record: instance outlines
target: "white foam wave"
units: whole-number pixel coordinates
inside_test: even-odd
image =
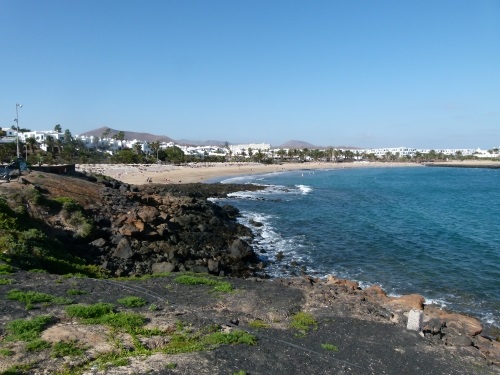
[[[313,190],[312,187],[305,185],[296,185],[296,186],[300,191],[303,195],[305,195],[309,193]]]
[[[302,251],[304,247],[301,236],[293,236],[288,238],[277,232],[275,228],[272,226],[272,222],[275,217],[254,212],[248,212],[242,211],[242,216],[238,219],[240,223],[252,229],[254,236],[252,243],[254,250],[265,260],[269,262],[265,270],[270,276],[276,277],[289,275],[293,272],[295,268],[312,264],[311,259]],[[296,264],[296,267],[290,267],[291,264]],[[279,258],[283,256],[282,260]]]

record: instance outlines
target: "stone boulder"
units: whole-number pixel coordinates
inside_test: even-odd
[[[251,246],[245,241],[241,239],[237,239],[235,240],[234,240],[229,249],[230,255],[233,259],[238,260],[242,260],[248,258],[249,258],[255,255]]]
[[[418,294],[411,294],[409,295],[404,295],[400,297],[391,297],[387,304],[391,307],[400,312],[408,312],[413,309],[422,310],[424,309],[425,298]]]
[[[153,274],[164,273],[172,272],[175,270],[176,266],[173,264],[169,262],[161,262],[157,263],[154,263],[151,268]]]
[[[118,258],[124,259],[128,259],[132,257],[134,254],[130,243],[127,238],[122,238],[118,244],[115,250],[113,255]]]
[[[327,278],[326,283],[329,284],[345,286],[348,290],[356,290],[360,289],[359,285],[360,284],[356,282],[351,280],[343,279],[339,279],[331,275],[330,274]]]
[[[137,209],[136,215],[145,223],[150,223],[152,222],[159,216],[160,212],[156,207],[148,206],[141,206],[141,207]]]

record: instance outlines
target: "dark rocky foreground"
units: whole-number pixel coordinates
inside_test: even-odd
[[[242,371],[250,375],[285,374],[293,375],[312,374],[495,374],[500,373],[492,358],[471,345],[458,344],[445,346],[439,338],[423,337],[416,332],[406,329],[402,321],[395,320],[395,315],[404,320],[403,310],[380,304],[372,291],[354,290],[349,282],[334,279],[315,281],[305,278],[264,280],[254,279],[223,278],[234,286],[235,290],[229,293],[215,293],[208,285],[183,285],[176,281],[176,274],[157,278],[129,280],[108,280],[70,277],[18,271],[8,277],[13,284],[0,286],[0,336],[5,336],[5,325],[14,319],[31,319],[35,316],[46,315],[53,317],[51,324],[41,333],[41,338],[53,345],[58,342],[72,340],[86,349],[84,354],[77,357],[52,358],[48,348],[38,352],[26,352],[21,344],[0,341],[0,346],[16,353],[0,359],[0,372],[17,364],[32,364],[25,374],[48,374],[66,368],[69,373],[76,373],[78,366],[124,346],[131,354],[122,364],[107,367],[89,366],[83,374],[232,374]],[[84,324],[67,316],[62,305],[38,304],[28,311],[21,302],[6,300],[5,295],[12,289],[40,292],[59,297],[68,297],[69,290],[79,290],[82,294],[70,296],[74,303],[87,304],[102,302],[118,305],[119,298],[130,296],[140,297],[148,301],[145,306],[132,309],[118,307],[118,312],[131,310],[146,317],[148,328],[159,327],[165,332],[159,336],[137,336],[144,348],[160,352],[132,355],[135,344],[129,335],[123,332],[118,334],[106,326]],[[244,331],[257,337],[256,345],[223,345],[215,349],[188,353],[166,354],[161,352],[162,345],[168,344],[171,333],[179,323],[189,328],[189,332],[199,332],[208,327],[215,327],[223,332]],[[290,327],[292,317],[299,311],[311,312],[318,324],[305,332]],[[431,325],[425,328],[425,336],[433,336]],[[336,350],[325,350],[325,343],[334,346]],[[255,321],[262,323],[260,329],[254,326]],[[479,345],[479,337],[470,339]]]
[[[38,274],[19,270],[8,277],[13,283],[0,286],[0,346],[4,345],[6,323],[14,319],[26,319],[41,314],[54,316],[54,321],[41,338],[50,342],[77,340],[89,348],[85,355],[92,359],[98,347],[113,351],[107,344],[110,333],[107,328],[79,324],[65,315],[63,306],[42,305],[27,311],[24,305],[5,298],[9,290],[37,291],[65,298],[69,289],[83,290],[85,294],[70,297],[77,303],[115,302],[120,298],[132,295],[144,298],[153,309],[143,307],[137,310],[147,317],[149,326],[163,327],[167,333],[179,320],[195,331],[207,326],[216,326],[224,330],[242,329],[258,337],[257,346],[225,345],[214,350],[180,354],[156,354],[143,358],[130,358],[128,364],[89,373],[116,374],[144,373],[169,374],[229,374],[242,370],[250,374],[492,374],[499,373],[500,343],[489,337],[483,337],[481,324],[473,318],[445,312],[425,305],[422,297],[414,295],[391,299],[378,287],[361,290],[356,283],[331,277],[326,280],[313,279],[306,276],[294,279],[263,280],[253,277],[263,266],[251,248],[251,232],[236,222],[237,208],[207,202],[207,197],[221,197],[230,192],[258,187],[234,185],[198,184],[168,186],[152,185],[138,187],[99,177],[76,178],[33,172],[23,178],[23,184],[12,182],[0,186],[0,194],[17,200],[24,195],[28,213],[33,219],[44,224],[44,229],[66,246],[67,251],[85,258],[87,262],[103,269],[108,276],[133,276],[135,281],[120,281],[115,279],[65,278],[51,274]],[[20,344],[13,345],[15,356],[0,359],[0,371],[19,363],[37,363],[27,374],[53,373],[64,366],[75,365],[75,358],[52,359],[49,352],[27,353]],[[173,271],[190,271],[206,275],[228,275],[248,278],[226,278],[237,290],[230,293],[215,293],[206,285],[190,286],[177,283],[174,275],[143,280],[138,276]],[[95,225],[89,236],[82,236],[80,227],[70,220],[68,212],[36,203],[33,197],[34,190],[48,199],[68,197],[79,203]],[[300,311],[311,312],[319,326],[303,335],[290,327],[291,316]],[[420,334],[406,328],[410,310],[423,311],[424,319]],[[161,338],[143,338],[145,347],[162,346]],[[264,321],[266,328],[252,328],[251,321]],[[321,344],[333,344],[339,351],[326,351]],[[131,339],[123,335],[119,340],[132,348]],[[165,363],[177,363],[175,368],[166,370]]]

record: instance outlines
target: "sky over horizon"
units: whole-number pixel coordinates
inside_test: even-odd
[[[169,136],[174,139],[227,141],[231,143],[270,143],[277,146],[291,139],[322,146],[449,148],[491,148],[500,146],[500,0],[425,0],[281,1],[245,0],[184,1],[74,0],[0,0],[1,81],[0,88],[0,127],[7,128],[15,124],[16,102],[24,105],[19,111],[19,127],[37,130],[52,130],[56,124],[77,134],[103,127]]]

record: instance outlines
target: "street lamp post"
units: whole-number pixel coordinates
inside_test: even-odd
[[[18,109],[23,107],[23,105],[21,104],[16,103],[16,119],[15,119],[17,127],[16,140],[17,152],[17,156],[18,160],[20,156],[19,145],[19,132],[18,115]]]

